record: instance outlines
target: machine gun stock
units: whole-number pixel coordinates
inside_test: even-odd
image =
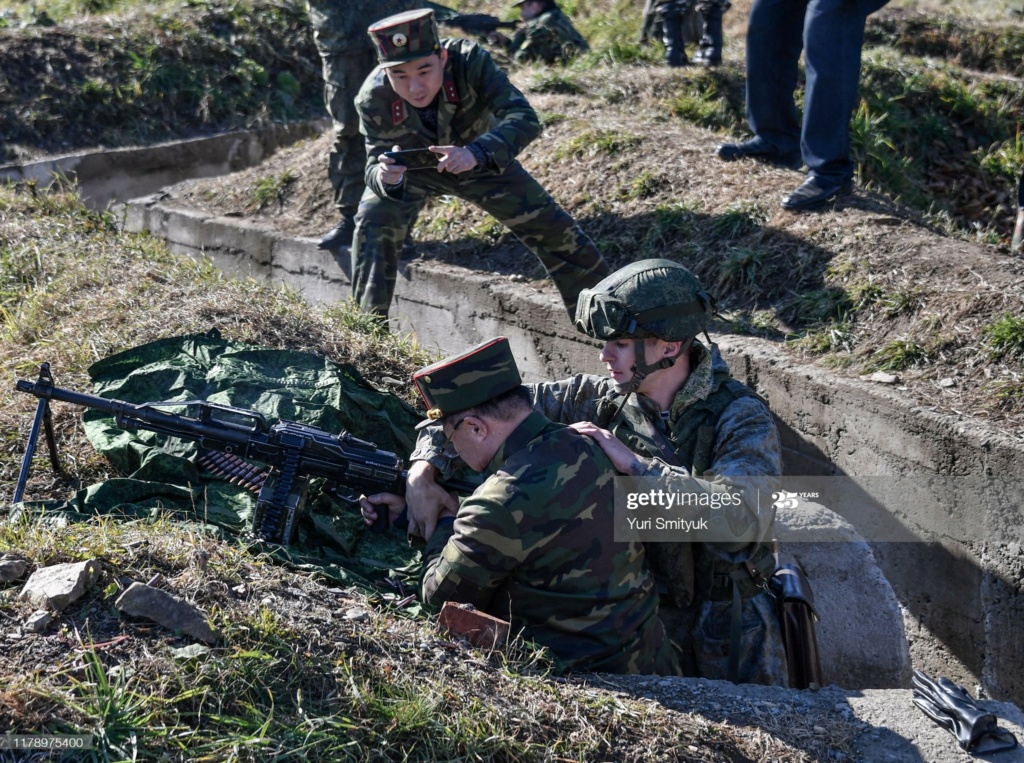
[[[202,448],[268,466],[269,474],[260,488],[250,530],[255,537],[287,545],[293,541],[305,503],[309,479],[322,476],[336,486],[344,486],[366,492],[404,492],[405,471],[401,460],[394,453],[378,449],[375,444],[358,438],[346,431],[336,434],[296,422],[282,420],[270,425],[260,412],[198,400],[152,402],[136,404],[76,392],[54,386],[48,363],[43,363],[37,382],[17,380],[16,390],[37,396],[39,402],[12,502],[21,502],[41,426],[45,431],[52,467],[61,474],[49,405],[51,399],[111,414],[119,427],[129,431],[145,430],[195,442]],[[373,528],[380,533],[387,529],[387,511]],[[471,491],[473,486],[465,482],[449,487]],[[185,413],[173,413],[173,409],[185,409]]]

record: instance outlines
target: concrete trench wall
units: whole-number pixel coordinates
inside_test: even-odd
[[[76,183],[78,194],[88,208],[99,211],[107,209],[110,204],[149,194],[186,179],[220,176],[256,165],[281,147],[321,133],[327,122],[318,120],[291,124],[272,124],[260,129],[220,134],[206,138],[168,142],[145,147],[83,151],[34,162],[0,166],[0,182],[22,183],[35,181],[40,189],[48,187],[59,177]]]
[[[854,528],[829,511],[813,505],[799,517],[780,515],[780,524],[821,521],[849,540],[845,543],[804,544],[783,550],[783,556],[801,561],[813,580],[820,615],[819,638],[828,681],[850,688],[882,688],[908,685],[910,663],[1000,698],[1024,703],[1024,659],[1017,649],[1024,612],[1020,545],[945,540],[941,543],[865,543]],[[348,256],[319,251],[312,239],[294,238],[232,218],[215,218],[177,206],[157,190],[182,179],[224,174],[259,162],[276,148],[315,133],[323,125],[309,124],[138,149],[84,154],[21,167],[0,167],[0,179],[48,181],[55,171],[76,178],[89,206],[97,209],[132,198],[124,210],[124,226],[164,238],[173,252],[209,258],[228,274],[288,284],[314,305],[348,297],[350,288]],[[752,385],[773,406],[783,435],[787,474],[815,475],[932,474],[1020,475],[1024,464],[1024,447],[1010,438],[909,406],[907,402],[879,387],[835,377],[784,358],[768,343],[726,336],[717,339],[736,376]],[[417,260],[401,268],[393,312],[396,331],[414,334],[421,344],[449,354],[500,333],[509,337],[527,381],[562,377],[578,371],[602,372],[594,344],[574,331],[554,293],[541,293],[507,279]]]

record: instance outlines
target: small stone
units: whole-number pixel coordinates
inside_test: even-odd
[[[893,374],[878,371],[869,375],[860,377],[865,380],[883,384],[897,384],[899,381],[899,377]]]
[[[942,379],[938,382],[939,386],[945,388],[950,388],[956,386],[956,381],[953,379],[948,377]]]
[[[24,560],[18,559],[4,559],[0,564],[0,582],[9,582],[17,580],[21,578],[26,570],[27,564]]]
[[[369,613],[365,610],[357,608],[353,608],[346,611],[344,615],[344,619],[352,621],[363,621],[369,619]]]
[[[813,728],[814,733],[820,736],[824,736],[827,733],[825,728],[819,725],[814,725]]]
[[[210,648],[201,644],[191,644],[184,647],[171,649],[171,656],[176,660],[187,661],[197,659],[205,656],[212,652]]]
[[[24,627],[30,632],[35,633],[43,633],[53,620],[53,614],[45,610],[40,610],[33,613],[27,620]]]

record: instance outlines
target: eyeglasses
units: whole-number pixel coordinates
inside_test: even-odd
[[[451,443],[454,436],[459,427],[469,417],[467,416],[457,420],[459,421],[452,426],[451,432],[445,435],[445,448]]]

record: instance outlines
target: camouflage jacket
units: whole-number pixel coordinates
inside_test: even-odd
[[[514,87],[486,50],[471,41],[445,38],[441,43],[448,53],[443,85],[438,95],[438,134],[434,134],[424,126],[416,110],[393,91],[383,70],[378,67],[367,78],[356,99],[356,107],[360,117],[360,130],[367,140],[366,184],[383,199],[387,194],[380,180],[379,155],[397,145],[404,149],[425,148],[431,145],[466,145],[474,142],[490,156],[494,171],[501,172],[515,161],[517,155],[540,134],[541,128],[536,114],[523,94]],[[490,171],[482,168],[473,171]]]
[[[707,412],[702,403],[731,379],[727,365],[713,344],[709,350],[695,340],[691,357],[692,371],[685,385],[677,392],[666,422],[654,402],[642,395],[631,395],[620,416],[610,419],[621,400],[610,377],[582,374],[564,380],[531,385],[535,409],[557,422],[591,421],[610,430],[635,452],[651,459],[645,475],[663,480],[666,490],[728,491],[731,478],[744,486],[743,495],[751,500],[733,512],[704,515],[709,527],[705,537],[716,539],[695,554],[689,544],[648,544],[654,566],[675,602],[683,607],[691,602],[699,591],[709,586],[704,580],[717,559],[739,562],[752,556],[761,544],[769,542],[773,515],[754,504],[753,495],[770,495],[781,472],[781,447],[773,416],[765,404],[755,395],[739,396],[726,406],[713,424],[708,460],[699,476],[691,474],[692,454],[674,454],[679,465],[667,463],[652,428],[673,445],[678,445],[682,432],[693,429],[695,416],[703,418]],[[453,467],[453,453],[444,449],[445,439],[438,426],[422,430],[412,460],[426,460],[446,473]]]
[[[373,57],[374,51],[367,30],[370,25],[381,19],[394,14],[423,7],[423,3],[418,0],[346,0],[342,3],[335,0],[307,0],[308,10],[316,46],[321,56],[344,56],[361,57],[368,54]]]
[[[517,62],[541,61],[548,64],[565,63],[578,54],[589,51],[589,45],[574,27],[568,17],[559,8],[554,8],[527,22],[509,41],[507,52]]]
[[[615,471],[596,443],[534,411],[511,433],[489,464],[487,480],[460,505],[456,519],[441,522],[427,545],[421,586],[423,602],[437,606],[446,601],[466,603],[512,623],[514,629],[554,653],[563,668],[606,672],[678,674],[678,662],[657,613],[655,586],[641,543],[613,541],[613,500]]]

